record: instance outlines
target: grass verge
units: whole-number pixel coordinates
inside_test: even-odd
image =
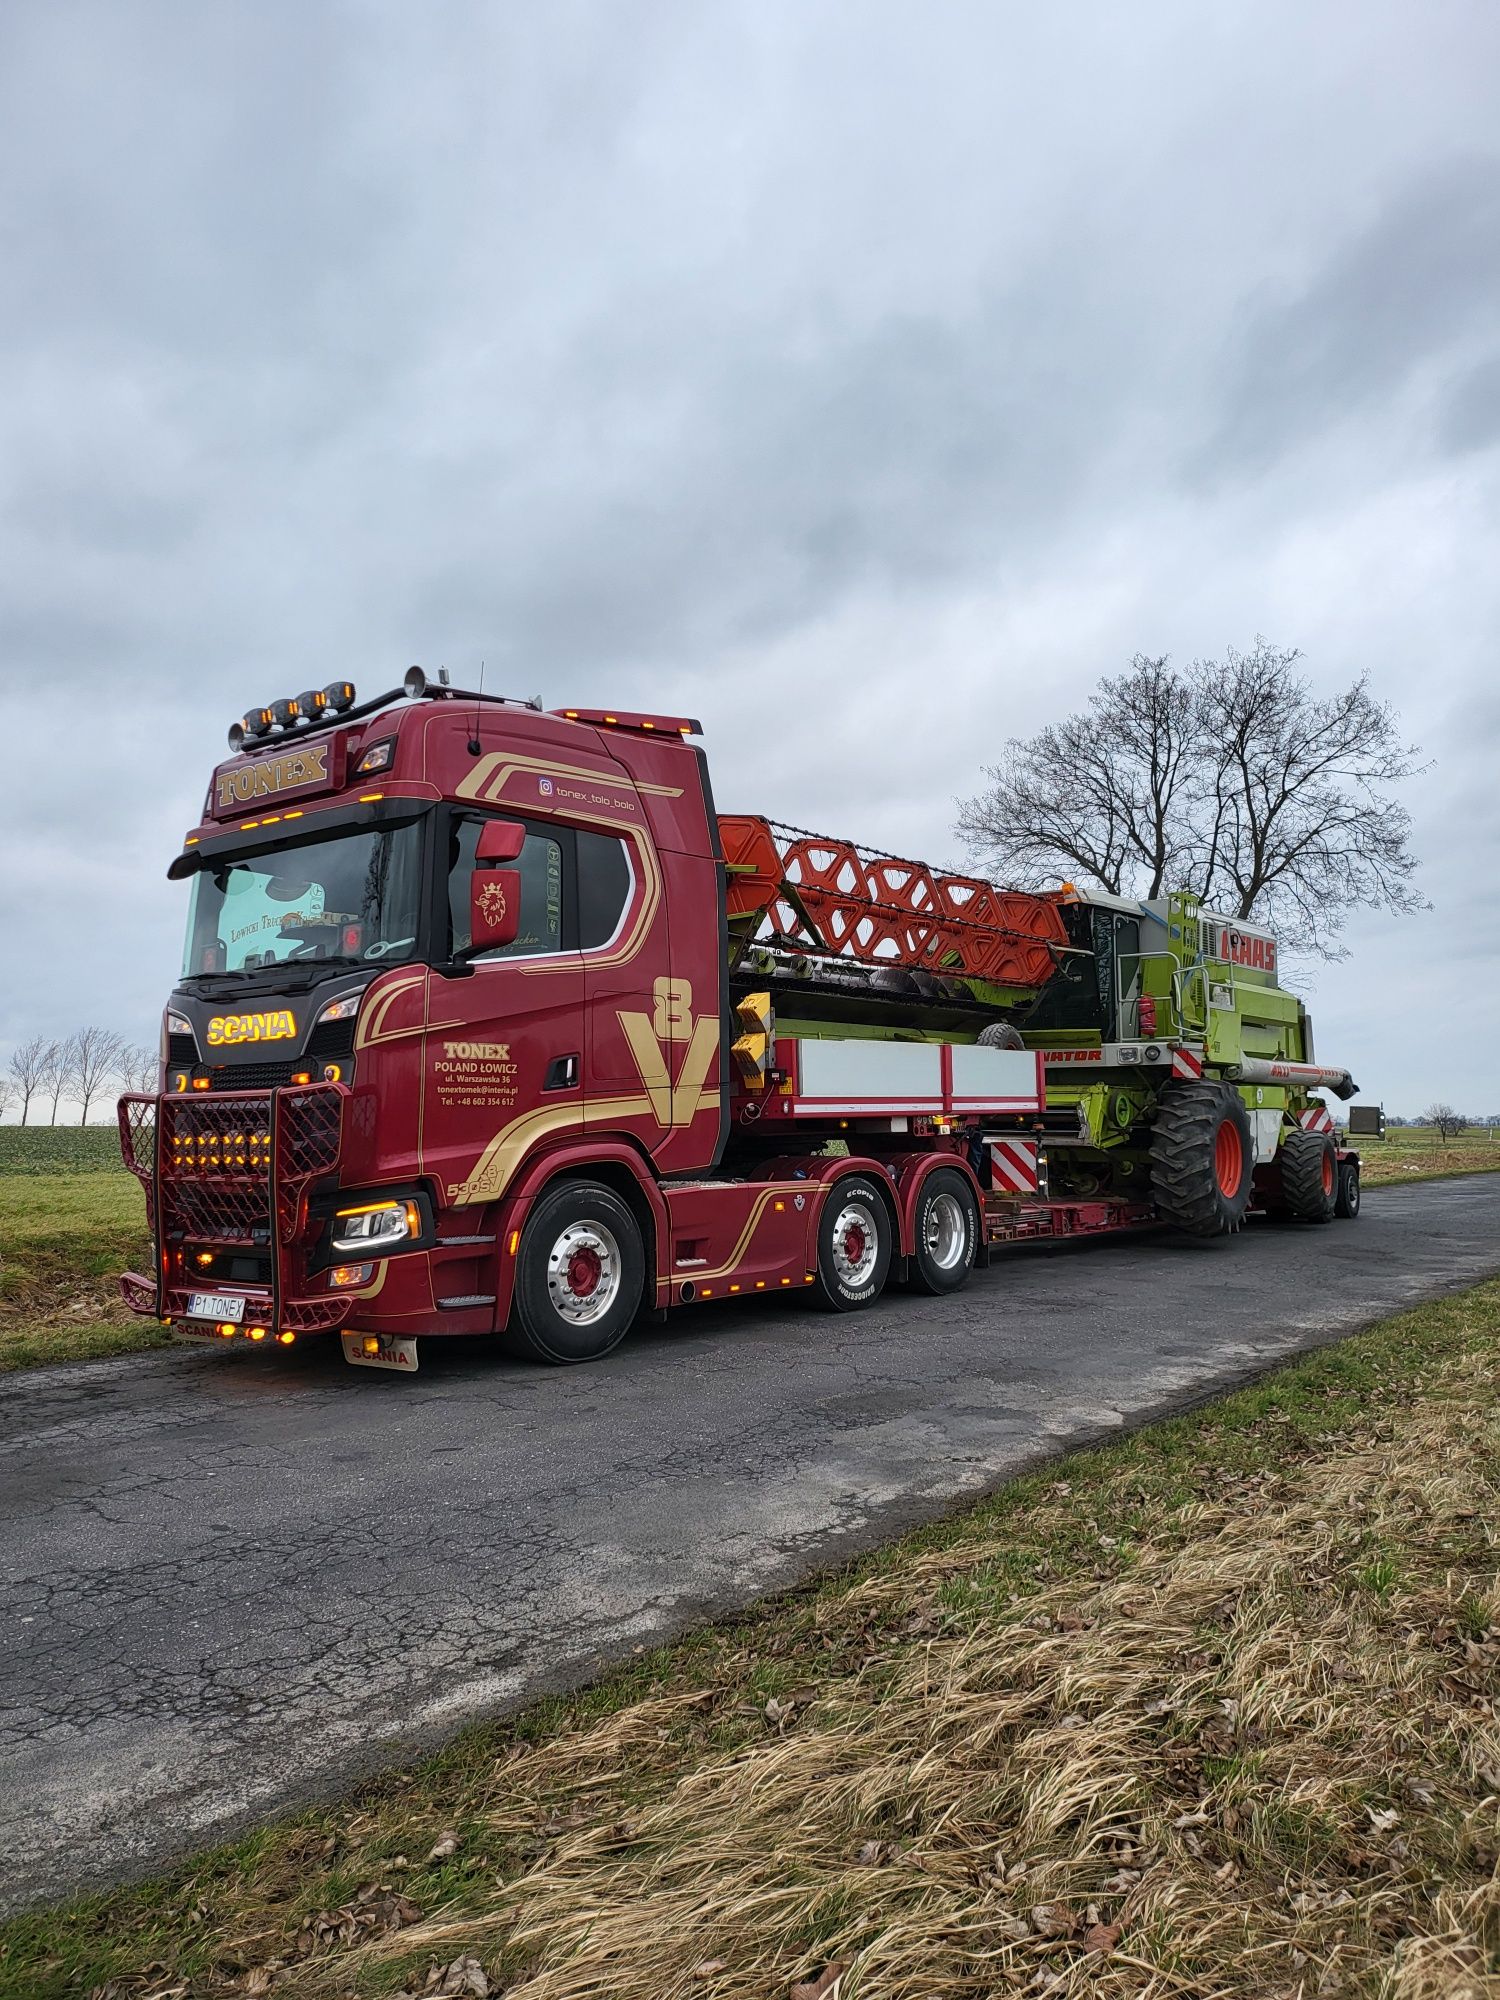
[[[1474,1131],[1443,1143],[1435,1128],[1392,1128],[1385,1140],[1357,1138],[1351,1142],[1360,1153],[1362,1176],[1366,1186],[1379,1186],[1486,1171],[1500,1171],[1500,1133]]]
[[[1481,2000],[1500,1966],[1500,1629],[1496,1553],[1500,1284],[1394,1319],[1195,1412],[1062,1461],[802,1592],[644,1657],[573,1697],[542,1702],[329,1810],[302,1813],[145,1886],[15,1919],[0,1930],[0,1991],[28,1998],[510,1994],[517,2000],[918,2000],[918,1996],[1381,1996],[1381,2000]]]
[[[0,1174],[0,1372],[38,1363],[86,1358],[165,1344],[166,1332],[153,1322],[129,1313],[121,1302],[117,1275],[128,1266],[149,1269],[151,1253],[146,1232],[144,1196],[137,1180],[123,1171],[55,1174]]]

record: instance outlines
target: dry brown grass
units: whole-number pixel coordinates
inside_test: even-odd
[[[337,1818],[303,1822],[225,1868],[177,1883],[170,1898],[180,1956],[152,1944],[160,1968],[95,1990],[114,1995],[505,1993],[513,2000],[820,2000],[959,2000],[1010,1993],[1143,2000],[1182,1995],[1467,2000],[1500,1994],[1500,1675],[1495,1512],[1500,1286],[1398,1321],[1215,1409],[1079,1460],[748,1625],[662,1656],[647,1693],[543,1731],[494,1731],[459,1759]]]

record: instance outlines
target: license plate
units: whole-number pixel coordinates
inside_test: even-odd
[[[401,1372],[414,1372],[418,1369],[417,1342],[415,1338],[345,1332],[341,1337],[344,1360],[354,1365],[395,1370]]]
[[[204,1292],[195,1292],[190,1295],[188,1306],[188,1318],[238,1322],[243,1320],[246,1301],[243,1295],[221,1295]]]

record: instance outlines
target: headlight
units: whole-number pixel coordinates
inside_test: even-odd
[[[422,1234],[422,1218],[415,1201],[382,1201],[337,1213],[332,1248],[338,1255],[359,1255],[391,1248]]]
[[[192,1035],[193,1030],[190,1022],[179,1013],[167,1009],[165,1023],[168,1034],[177,1035]]]
[[[320,1023],[352,1018],[357,1014],[362,995],[356,994],[330,1003],[321,1010],[317,1016],[317,1022]]]

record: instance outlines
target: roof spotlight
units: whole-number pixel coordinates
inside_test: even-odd
[[[353,705],[355,698],[355,687],[351,681],[339,681],[328,684],[322,692],[328,706],[336,712],[341,712]]]
[[[299,713],[298,702],[293,698],[283,698],[272,702],[270,712],[273,722],[284,729],[291,727]]]
[[[323,711],[328,704],[326,690],[307,690],[297,696],[297,707],[302,717],[310,720]]]
[[[264,707],[258,707],[250,710],[243,716],[242,725],[245,736],[251,738],[260,737],[268,732],[273,721],[271,709]]]
[[[407,699],[418,700],[425,694],[428,684],[426,675],[419,666],[414,665],[408,669],[403,682],[403,693]]]

